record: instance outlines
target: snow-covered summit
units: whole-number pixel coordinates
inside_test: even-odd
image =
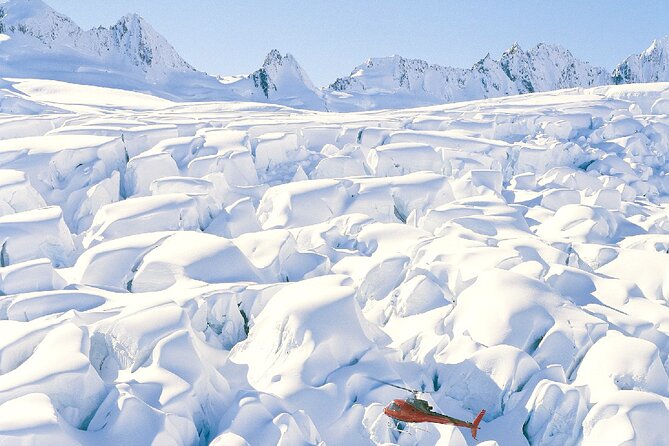
[[[96,39],[91,37],[90,41],[99,40],[101,46],[99,48],[101,54],[105,50],[116,49],[123,56],[146,71],[152,68],[158,68],[176,70],[193,70],[194,68],[183,59],[162,35],[156,31],[140,16],[136,14],[127,14],[108,29],[102,28],[92,30],[87,34],[95,34]]]
[[[587,62],[580,61],[568,50],[559,45],[540,43],[526,52],[515,42],[512,47],[503,53],[499,61],[501,68],[514,84],[519,93],[528,93],[575,87],[586,87],[608,83],[610,74],[603,68],[593,66]]]
[[[231,95],[244,100],[277,103],[300,108],[306,108],[318,110],[326,110],[322,92],[314,86],[306,73],[291,54],[282,55],[277,49],[273,49],[267,55],[262,66],[257,70],[249,75],[221,79]]]
[[[654,40],[648,48],[639,54],[631,55],[615,68],[612,75],[613,81],[617,84],[648,82],[669,81],[669,35],[663,38]]]
[[[465,71],[437,65],[430,65],[426,61],[418,59],[409,59],[398,55],[388,57],[376,58],[370,58],[363,64],[355,68],[349,76],[337,79],[330,87],[332,91],[337,91],[379,93],[397,92],[402,91],[429,94],[437,94],[430,89],[435,85],[429,83],[430,77],[437,77],[447,81],[450,75],[460,76]]]
[[[306,73],[302,68],[294,57],[289,53],[282,55],[277,49],[273,49],[267,55],[261,68],[250,75],[249,78],[253,80],[254,86],[259,87],[266,98],[291,96],[295,97],[312,96],[320,97],[319,91],[313,84]]]

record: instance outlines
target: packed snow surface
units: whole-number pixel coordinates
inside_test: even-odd
[[[667,445],[665,427],[669,422],[669,128],[669,85],[661,83],[568,90],[404,110],[336,114],[241,102],[178,103],[144,94],[53,81],[2,79],[1,97],[13,99],[0,116],[0,443],[12,445],[316,445],[477,445],[467,430],[439,424],[400,429],[381,411],[388,402],[408,395],[382,381],[423,391],[436,410],[467,421],[486,409],[478,441],[488,446],[556,445]]]

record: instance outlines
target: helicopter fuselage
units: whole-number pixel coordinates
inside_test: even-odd
[[[388,416],[399,421],[409,422],[413,423],[428,422],[443,424],[449,424],[464,427],[472,428],[472,423],[454,418],[431,411],[429,405],[424,400],[416,399],[405,400],[397,399],[384,408],[384,413]]]
[[[485,410],[481,410],[473,422],[469,422],[438,413],[433,411],[431,406],[424,400],[417,398],[414,396],[405,400],[400,399],[396,399],[384,408],[384,413],[388,416],[396,420],[411,423],[421,423],[425,422],[451,425],[468,428],[470,429],[472,437],[476,440],[480,422],[485,414]]]

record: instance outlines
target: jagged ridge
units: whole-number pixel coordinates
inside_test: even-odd
[[[613,82],[617,84],[647,82],[669,81],[669,36],[665,36],[664,38],[653,41],[649,48],[637,55],[631,55],[615,68],[612,75]]]
[[[333,92],[343,92],[361,95],[378,94],[396,94],[411,95],[428,100],[443,102],[494,97],[506,95],[528,93],[580,86],[590,86],[608,83],[610,77],[605,69],[592,66],[575,58],[568,50],[556,45],[540,44],[527,51],[522,50],[516,42],[510,49],[503,53],[499,60],[495,60],[488,54],[470,69],[461,69],[429,64],[422,60],[408,59],[398,56],[383,58],[369,59],[366,63],[355,68],[349,76],[337,79],[328,89]]]

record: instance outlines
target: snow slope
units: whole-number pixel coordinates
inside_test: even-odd
[[[25,445],[162,444],[266,445],[339,444],[361,445],[476,444],[467,431],[449,426],[423,425],[424,430],[399,433],[382,412],[384,405],[407,394],[380,381],[424,390],[435,409],[466,420],[487,409],[478,441],[486,445],[656,445],[666,443],[662,427],[669,419],[669,267],[668,172],[669,122],[666,111],[669,83],[574,89],[404,110],[357,113],[322,113],[248,102],[179,103],[139,93],[46,80],[7,79],[0,91],[10,102],[0,119],[0,443]]]

